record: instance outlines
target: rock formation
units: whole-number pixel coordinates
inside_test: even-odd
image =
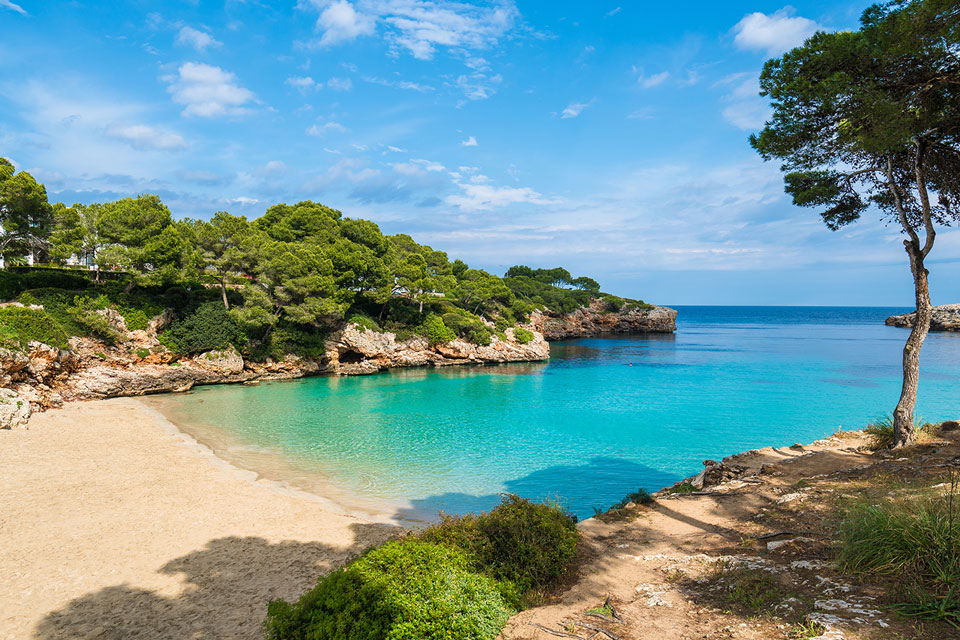
[[[953,304],[933,307],[933,312],[931,322],[931,331],[960,331],[960,304]],[[912,328],[916,318],[916,312],[912,312],[908,314],[891,316],[886,319],[885,324],[887,325],[908,328]]]
[[[546,340],[551,341],[605,334],[652,333],[671,333],[676,331],[676,310],[665,307],[655,306],[651,308],[626,305],[619,311],[609,309],[606,302],[601,299],[595,299],[587,306],[566,314],[557,314],[547,311],[534,313],[531,318],[532,323],[536,330],[543,334]]]

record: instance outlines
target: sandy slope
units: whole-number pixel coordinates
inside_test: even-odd
[[[133,398],[74,404],[32,418],[29,430],[0,432],[0,638],[257,638],[268,600],[278,597],[294,598],[312,585],[321,572],[396,532],[397,527],[365,521],[342,513],[333,505],[305,495],[285,493],[255,481],[252,474],[232,469],[179,434],[158,414]]]

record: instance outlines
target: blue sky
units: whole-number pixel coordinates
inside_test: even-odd
[[[785,196],[776,163],[763,163],[746,142],[768,113],[756,90],[761,64],[819,29],[854,29],[866,2],[719,2],[678,4],[637,2],[432,2],[424,0],[321,0],[119,3],[0,0],[0,153],[47,185],[51,200],[91,203],[144,192],[159,193],[177,217],[208,217],[219,209],[256,218],[272,203],[311,199],[376,222],[388,233],[401,232],[497,274],[513,264],[565,266],[577,275],[592,275],[609,291],[663,303],[912,305],[912,287],[898,232],[872,217],[840,232],[829,232],[811,210],[794,208]],[[931,265],[934,303],[960,301],[960,231],[940,234]]]

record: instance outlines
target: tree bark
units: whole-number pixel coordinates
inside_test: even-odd
[[[908,240],[904,242],[909,259],[915,286],[916,308],[916,317],[909,337],[903,350],[903,379],[901,395],[893,414],[894,418],[894,447],[898,448],[910,445],[914,440],[914,410],[917,397],[919,378],[919,364],[920,352],[930,328],[932,313],[932,307],[929,290],[928,273],[924,265],[924,255],[918,243]]]
[[[224,280],[221,280],[220,283],[221,292],[222,296],[222,300],[225,307],[225,309],[229,310],[229,304]]]

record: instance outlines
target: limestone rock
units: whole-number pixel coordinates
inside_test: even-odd
[[[111,328],[122,336],[125,336],[128,332],[126,321],[120,313],[114,309],[109,307],[107,308],[98,310],[96,313],[104,317]]]
[[[192,365],[211,372],[218,375],[227,376],[237,375],[243,372],[244,368],[244,362],[240,354],[235,349],[230,349],[225,351],[211,351],[203,354],[195,358],[191,363]]]
[[[605,334],[652,333],[673,333],[676,329],[676,310],[666,307],[657,306],[649,309],[625,307],[622,311],[610,311],[602,299],[593,299],[588,307],[583,307],[567,314],[554,314],[548,311],[534,313],[531,317],[532,324],[547,340],[551,341]]]
[[[30,403],[13,390],[8,388],[0,388],[0,429],[21,428],[25,428],[30,417],[31,413]]]
[[[960,304],[952,304],[933,307],[930,331],[960,331]],[[907,328],[912,328],[916,319],[916,312],[912,312],[908,314],[898,315],[888,317],[885,322],[886,325]]]

